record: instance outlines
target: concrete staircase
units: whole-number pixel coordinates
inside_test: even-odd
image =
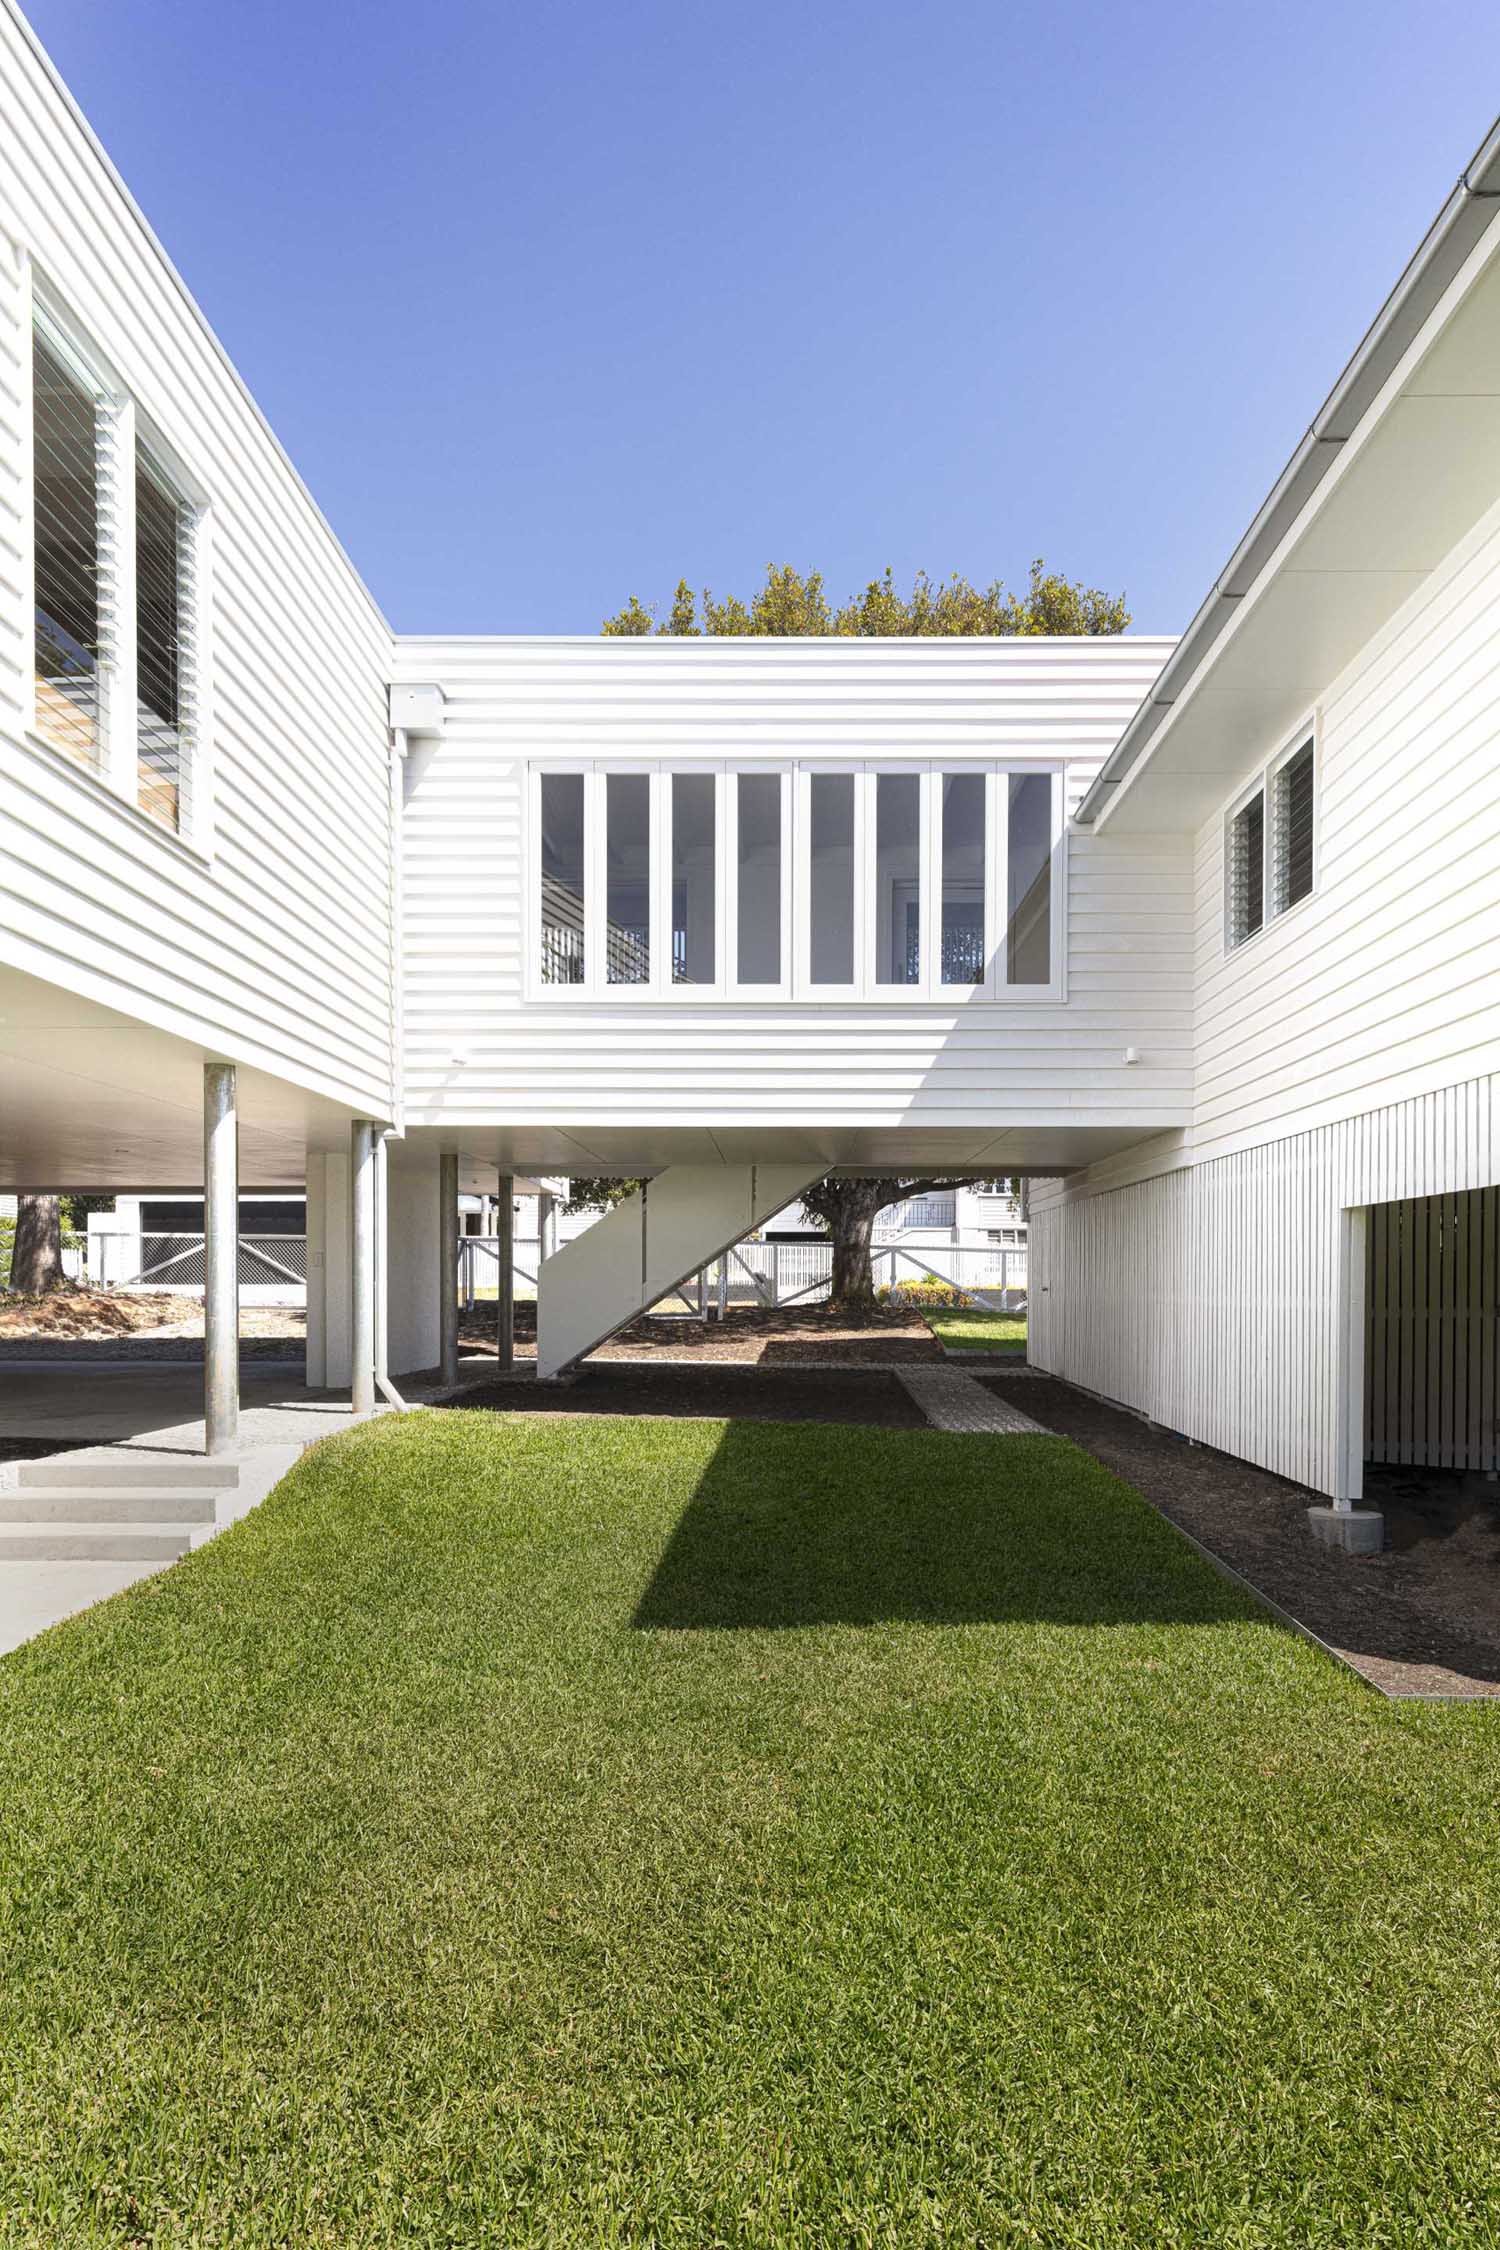
[[[239,1465],[203,1461],[135,1462],[125,1459],[75,1459],[65,1455],[19,1464],[13,1485],[0,1491],[0,1561],[52,1562],[82,1561],[154,1564],[175,1560],[212,1532],[222,1506],[231,1501],[239,1482]]]

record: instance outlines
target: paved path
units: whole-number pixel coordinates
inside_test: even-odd
[[[1011,1434],[1047,1434],[1041,1425],[996,1397],[967,1372],[951,1366],[894,1366],[888,1371],[896,1375],[932,1426],[948,1431]]]

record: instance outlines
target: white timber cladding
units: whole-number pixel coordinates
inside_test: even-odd
[[[834,997],[550,994],[534,982],[527,799],[532,768],[571,764],[785,770],[825,764],[1056,767],[1069,812],[1168,652],[1168,641],[1126,638],[1107,641],[844,641],[399,638],[396,679],[439,682],[445,694],[443,739],[416,743],[407,764],[402,832],[404,1076],[408,1122],[841,1124],[1142,1123],[1144,1132],[1186,1106],[1190,1091],[1190,855],[1185,840],[1114,842],[1077,832],[1066,843],[1066,998]]]
[[[1105,1193],[1031,1193],[1029,1246],[1030,1312],[1028,1352],[1032,1362],[1200,1441],[1255,1462],[1319,1492],[1358,1497],[1362,1456],[1364,1273],[1351,1270],[1351,1244],[1365,1208],[1415,1196],[1453,1195],[1500,1180],[1500,1077],[1487,1076]]]
[[[1033,1348],[1041,1364],[1188,1433],[1328,1492],[1335,1489],[1346,1338],[1334,1288],[1344,1215],[1362,1206],[1486,1187],[1500,1182],[1500,1140],[1495,1127],[1500,1037],[1500,507],[1472,531],[1320,699],[1316,740],[1316,879],[1313,891],[1233,949],[1224,944],[1226,818],[1250,781],[1249,773],[1196,837],[1194,1002],[1196,1075],[1191,1127],[1032,1191]],[[1291,742],[1265,744],[1266,762]]]
[[[393,963],[386,711],[391,639],[386,625],[11,3],[0,0],[0,79],[7,92],[0,152],[0,953],[16,967],[378,1117],[391,1114]],[[131,803],[133,773],[115,790],[39,738],[33,727],[30,422],[32,296],[60,312],[132,408],[157,464],[202,513],[192,559],[191,632],[200,637],[185,718],[193,737],[191,820],[182,839]]]

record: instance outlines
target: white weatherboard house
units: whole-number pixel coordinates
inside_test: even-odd
[[[457,1198],[519,1176],[650,1173],[649,1189],[546,1261],[539,1302],[542,1370],[558,1369],[834,1167],[1029,1176],[1033,1360],[1347,1505],[1370,1457],[1496,1465],[1500,969],[1500,138],[1481,149],[1183,640],[730,641],[400,637],[385,622],[10,0],[0,8],[0,1186],[208,1194],[209,1444],[232,1435],[236,1194],[308,1193],[310,1378],[371,1403],[377,1382],[450,1355]]]

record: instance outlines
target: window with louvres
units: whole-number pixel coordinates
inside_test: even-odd
[[[1239,946],[1261,929],[1264,919],[1264,790],[1259,790],[1231,816],[1228,826],[1228,934],[1231,947]]]
[[[100,560],[97,408],[91,390],[38,331],[33,338],[34,643],[37,731],[49,744],[88,767],[99,765],[102,742],[100,682]]]
[[[138,801],[141,809],[173,830],[181,826],[187,773],[187,654],[184,637],[185,581],[191,533],[191,516],[145,448],[138,446],[135,471],[136,501],[137,755]]]
[[[1314,745],[1309,740],[1278,768],[1273,783],[1272,877],[1274,910],[1279,915],[1312,892],[1314,868]]]

